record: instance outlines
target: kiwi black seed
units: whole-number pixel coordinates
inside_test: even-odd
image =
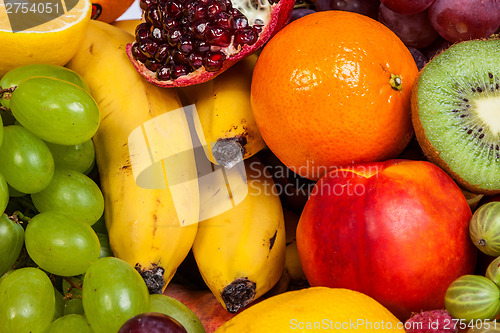
[[[418,142],[429,159],[449,173],[462,188],[474,193],[493,194],[500,193],[500,39],[491,39],[467,41],[455,44],[434,58],[421,70],[412,92],[412,118]]]

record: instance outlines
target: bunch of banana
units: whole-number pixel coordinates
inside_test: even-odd
[[[105,198],[105,220],[113,253],[137,268],[145,279],[152,293],[161,292],[171,279],[177,268],[190,250],[196,234],[199,215],[199,197],[196,168],[191,136],[181,103],[175,90],[159,88],[149,83],[134,69],[125,52],[126,44],[132,42],[134,37],[123,30],[108,24],[91,20],[86,38],[76,54],[67,66],[81,75],[88,85],[100,109],[100,127],[94,138],[101,188]]]
[[[201,215],[198,230],[192,250],[199,270],[205,282],[217,299],[230,312],[236,312],[271,289],[281,277],[285,261],[285,243],[286,239],[283,212],[280,200],[274,188],[274,182],[262,163],[254,157],[244,161],[229,169],[224,169],[224,177],[205,179],[200,179]]]

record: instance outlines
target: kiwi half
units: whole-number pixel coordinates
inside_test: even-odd
[[[429,61],[419,74],[412,91],[412,119],[417,139],[423,151],[429,160],[442,168],[463,188],[473,193],[490,194],[500,193],[500,38],[465,41],[453,45]]]

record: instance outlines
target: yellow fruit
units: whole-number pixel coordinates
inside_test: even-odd
[[[7,14],[22,10],[21,8],[17,9],[13,2],[0,2],[0,38],[3,46],[0,55],[0,77],[13,68],[28,64],[41,63],[59,65],[65,65],[76,52],[86,33],[91,14],[91,4],[89,0],[79,0],[74,7],[70,9],[65,6],[65,1],[59,2],[36,2],[36,8],[28,3],[28,9],[38,10],[37,13],[29,12],[32,16],[38,18],[47,16],[49,11],[53,13],[66,11],[65,13],[49,21],[24,30],[28,23],[24,19],[28,20],[28,16],[24,17],[18,14],[14,17]]]
[[[143,22],[141,19],[129,19],[127,20],[113,21],[112,25],[126,31],[130,34],[135,35],[135,30],[138,25]]]
[[[370,297],[358,292],[346,289],[321,287],[314,287],[305,289],[283,293],[264,300],[244,310],[217,329],[215,333],[251,333],[271,332],[275,333],[284,332],[317,332],[334,331],[355,332],[359,333],[366,332],[405,332],[403,323],[379,303]]]

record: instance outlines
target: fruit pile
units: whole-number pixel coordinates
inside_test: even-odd
[[[495,0],[471,7],[471,0],[353,0],[349,1],[139,0],[143,19],[112,22],[131,2],[78,0],[49,22],[17,31],[0,23],[0,34],[12,41],[13,49],[0,55],[0,306],[0,332],[96,332],[109,333],[156,332],[260,332],[341,330],[371,332],[382,329],[397,332],[474,332],[500,329],[495,320],[500,317],[500,68],[499,5]],[[68,44],[64,51],[44,47],[43,54],[26,56],[23,52],[37,43],[55,45]],[[0,3],[0,17],[12,10]]]

